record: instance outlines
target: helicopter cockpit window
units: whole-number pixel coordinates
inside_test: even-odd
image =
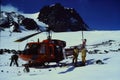
[[[31,44],[31,48],[38,48],[38,45],[37,44],[33,44],[32,46]]]
[[[25,47],[25,51],[27,49],[30,49],[30,45],[27,44]]]
[[[38,47],[38,45],[36,44],[27,44],[25,48],[26,49],[33,49]]]
[[[41,44],[40,51],[40,53],[45,54],[45,44]]]
[[[31,43],[29,44],[27,44],[24,50],[24,53],[29,54],[37,54],[38,52],[37,51],[39,47],[39,44],[35,44]]]

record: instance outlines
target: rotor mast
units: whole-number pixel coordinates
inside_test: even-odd
[[[48,40],[51,40],[52,35],[51,30],[51,28],[49,26],[47,30],[48,34],[48,38],[47,36]]]

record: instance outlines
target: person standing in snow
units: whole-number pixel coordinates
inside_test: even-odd
[[[86,46],[86,41],[88,40],[84,39],[81,47],[81,54],[82,62],[81,66],[85,66],[86,60],[86,51],[87,53]]]
[[[27,64],[23,66],[25,66],[25,69],[24,67],[23,71],[28,73],[29,71],[30,73],[29,65]]]
[[[10,65],[11,67],[13,62],[14,65],[15,63],[18,68],[18,56],[19,55],[15,54],[11,56],[11,60]]]
[[[73,50],[73,58],[72,62],[76,67],[78,58],[79,50],[76,45]]]

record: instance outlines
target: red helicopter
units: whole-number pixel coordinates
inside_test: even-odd
[[[28,61],[28,65],[31,66],[44,66],[46,62],[47,63],[54,62],[58,63],[64,59],[64,55],[63,50],[66,45],[66,42],[62,40],[55,39],[51,39],[51,30],[49,29],[46,31],[48,32],[48,36],[47,39],[40,42],[38,38],[38,41],[36,42],[31,42],[27,43],[24,50],[19,53],[19,57],[24,60],[27,61]],[[40,33],[42,32],[37,32],[39,33],[35,33],[31,35],[24,37],[15,41],[16,42],[21,42],[27,39]]]

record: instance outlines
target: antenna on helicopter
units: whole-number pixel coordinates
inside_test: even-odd
[[[47,36],[48,40],[51,40],[52,35],[51,30],[52,32],[52,28],[49,27],[48,26],[46,31],[48,32],[48,38]]]

